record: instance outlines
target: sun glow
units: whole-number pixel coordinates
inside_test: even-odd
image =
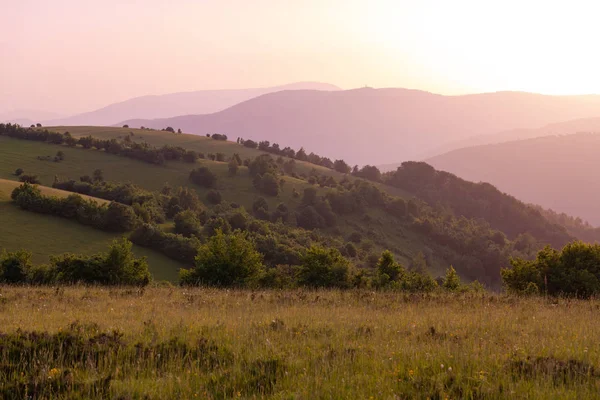
[[[446,85],[460,87],[467,91],[521,90],[551,94],[571,94],[600,93],[600,53],[595,42],[598,36],[596,17],[600,11],[600,6],[588,1],[559,2],[555,1],[513,1],[495,2],[462,0],[454,1],[425,1],[416,2],[380,1],[368,15],[368,34],[371,41],[385,52],[389,60],[402,60],[415,69],[420,69],[423,75],[433,81],[447,80]]]

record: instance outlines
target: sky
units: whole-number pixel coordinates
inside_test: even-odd
[[[0,113],[15,109],[34,109],[69,114],[87,111],[136,96],[206,89],[227,89],[271,86],[300,81],[330,82],[346,90],[363,86],[415,88],[443,94],[456,94],[508,90],[528,91],[549,94],[579,94],[600,93],[600,53],[597,46],[597,18],[600,8],[594,1],[479,0],[77,0],[0,0]]]

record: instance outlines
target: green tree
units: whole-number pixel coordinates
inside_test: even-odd
[[[405,272],[403,267],[398,263],[394,260],[394,256],[389,250],[385,250],[382,254],[377,263],[377,270],[380,275],[386,275],[392,281],[397,281],[403,279]]]
[[[96,169],[93,173],[93,182],[100,182],[104,181],[103,171],[99,169]]]
[[[237,173],[239,169],[239,165],[237,160],[234,158],[233,158],[229,161],[228,166],[228,171],[230,176],[235,176]]]
[[[351,167],[343,160],[335,160],[334,163],[334,169],[339,172],[345,174],[350,173],[351,169]]]
[[[31,261],[31,253],[22,250],[14,252],[4,252],[0,254],[0,282],[12,284],[17,283],[26,283],[27,275],[32,266]]]
[[[450,291],[455,291],[459,289],[461,285],[460,278],[453,266],[450,266],[447,270],[443,282],[442,286],[447,290]]]
[[[210,238],[208,242],[199,248],[195,261],[195,268],[189,270],[181,269],[180,274],[180,280],[182,284],[203,284],[222,287],[243,286],[250,284],[260,273],[263,269],[262,256],[255,248],[254,243],[248,238],[247,234],[240,231],[236,231],[230,234],[225,234],[218,229],[215,235]]]
[[[334,248],[326,248],[316,245],[312,245],[306,252],[302,258],[298,279],[299,283],[302,285],[314,287],[339,287],[343,288],[349,286],[349,278],[350,264],[348,260],[344,258],[338,250]]]
[[[175,215],[174,219],[175,229],[174,227],[175,232],[182,235],[186,237],[199,236],[201,229],[201,224],[197,216],[193,211],[189,210],[185,210]]]
[[[189,180],[196,184],[207,188],[211,188],[215,186],[217,180],[217,176],[208,168],[203,166],[193,170],[189,173]]]

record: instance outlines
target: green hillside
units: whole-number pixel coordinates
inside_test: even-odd
[[[529,215],[525,205],[496,191],[477,191],[475,201],[487,210],[487,203],[504,211],[502,215],[521,215],[518,230],[502,232],[500,215],[485,213],[470,214],[461,209],[461,199],[473,188],[462,185],[445,186],[453,182],[434,180],[425,188],[415,184],[423,179],[420,168],[407,170],[405,179],[383,177],[390,185],[379,182],[372,182],[327,168],[296,160],[293,172],[283,172],[286,159],[274,155],[270,162],[278,188],[277,196],[269,195],[256,184],[257,175],[244,165],[232,176],[229,172],[229,161],[235,153],[250,167],[264,152],[232,142],[197,136],[158,131],[123,128],[77,127],[52,128],[48,131],[23,129],[19,133],[6,126],[6,133],[0,137],[0,178],[16,180],[15,168],[23,168],[26,174],[38,176],[43,185],[51,185],[56,179],[78,181],[81,176],[90,175],[97,169],[102,170],[105,181],[116,183],[129,182],[157,194],[168,181],[170,187],[187,187],[195,191],[205,203],[211,218],[229,217],[239,204],[257,219],[277,220],[274,213],[280,203],[288,210],[291,217],[274,237],[268,238],[269,230],[280,229],[272,226],[262,233],[264,250],[278,252],[278,235],[285,231],[295,250],[307,247],[320,236],[328,238],[327,246],[336,247],[351,259],[352,264],[372,271],[382,250],[389,249],[403,265],[425,266],[434,276],[440,275],[452,264],[466,280],[476,279],[499,288],[501,268],[508,265],[510,257],[530,257],[551,236],[557,238],[555,245],[561,245],[573,239],[565,231],[558,231],[540,215]],[[204,166],[216,176],[216,184],[208,188],[189,181],[190,171]],[[185,162],[181,155],[190,149],[205,155],[221,153],[224,163],[203,158]],[[213,190],[220,191],[224,206],[211,205],[206,196]],[[257,214],[252,205],[262,196],[267,200],[268,213]],[[313,237],[298,242],[297,238],[306,234],[292,231],[297,226],[307,228]],[[306,188],[315,191],[314,198],[307,203],[304,195]],[[52,158],[60,150],[64,155],[64,160],[56,163]],[[66,136],[71,140],[71,145],[53,145],[48,142],[64,143]],[[278,263],[297,262],[297,258],[283,258]],[[170,156],[175,149],[181,153],[178,159]],[[315,223],[306,224],[306,218],[317,219]],[[531,233],[534,237],[522,237],[521,233]],[[71,135],[51,134],[68,131]],[[160,149],[167,144],[174,150]]]
[[[11,251],[25,249],[32,252],[34,263],[46,263],[50,255],[56,255],[68,252],[84,254],[93,254],[105,251],[108,246],[118,235],[96,230],[73,221],[66,220],[56,217],[31,213],[21,210],[11,203],[10,196],[13,189],[19,185],[17,182],[0,179],[0,249]],[[148,260],[150,270],[156,280],[176,280],[178,270],[184,266],[152,250],[135,245],[133,250],[137,257],[146,256]],[[43,194],[64,197],[71,193],[45,187],[41,187]],[[94,199],[100,202],[106,202],[100,199]]]
[[[306,181],[287,176],[281,176],[285,181],[281,193],[276,197],[265,196],[255,189],[246,167],[242,167],[235,177],[228,176],[227,163],[204,160],[199,160],[196,165],[180,162],[170,162],[162,166],[154,165],[94,150],[87,150],[38,142],[15,139],[0,136],[0,178],[14,180],[19,179],[14,174],[15,168],[22,168],[28,174],[37,175],[43,185],[51,186],[55,178],[78,180],[80,176],[89,175],[96,169],[102,169],[105,180],[115,182],[132,182],[146,189],[155,191],[159,190],[168,182],[172,187],[185,186],[193,188],[204,201],[209,189],[191,184],[188,178],[190,170],[200,165],[206,165],[219,177],[216,188],[221,192],[225,200],[236,202],[251,211],[254,200],[263,196],[273,210],[281,201],[293,210],[300,205],[301,197],[293,197],[293,192],[303,193],[304,189],[314,187],[322,196],[328,189],[313,185]],[[367,240],[363,245],[375,254],[387,248],[392,249],[403,263],[407,265],[421,252],[429,257],[430,266],[434,274],[441,274],[448,266],[441,253],[433,251],[435,244],[428,244],[425,238],[404,226],[400,226],[381,210],[370,209],[364,214],[339,218],[335,228],[329,230],[329,234],[335,234],[345,240],[354,232],[359,232]],[[160,131],[149,131],[143,130],[142,136],[149,140],[150,136],[168,143],[178,143],[180,137],[198,138],[195,149],[201,150],[200,145],[204,143],[232,154],[245,147],[232,143],[188,135],[175,135]],[[78,135],[85,136],[92,133],[102,138],[111,137],[122,128],[97,128],[93,129],[68,127],[69,132],[77,131]],[[38,156],[53,156],[60,149],[65,155],[64,161],[58,162],[39,160]],[[340,179],[344,176],[338,172],[317,166],[313,167],[324,170]],[[253,149],[247,149],[249,156],[263,153]],[[306,168],[313,168],[312,164],[299,162]]]

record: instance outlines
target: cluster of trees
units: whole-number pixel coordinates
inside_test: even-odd
[[[306,162],[337,171],[341,173],[354,175],[359,177],[377,182],[381,180],[382,175],[378,168],[374,166],[367,165],[361,168],[357,166],[351,167],[343,160],[337,160],[333,161],[329,158],[320,156],[312,152],[307,154],[303,147],[296,151],[290,147],[280,148],[280,144],[274,143],[272,144],[268,141],[261,141],[257,142],[249,139],[238,138],[236,142],[246,147],[256,149],[280,156]]]
[[[206,134],[206,136],[211,138],[215,140],[226,141],[227,141],[228,138],[227,135],[223,134],[214,133],[216,134]]]
[[[71,195],[65,198],[60,198],[53,196],[46,196],[42,194],[39,188],[28,183],[25,183],[14,189],[11,196],[16,205],[25,210],[31,211],[39,213],[48,214],[70,219],[74,219],[83,224],[92,226],[98,229],[119,232],[125,232],[133,230],[138,224],[139,220],[132,208],[123,204],[112,202],[108,205],[104,204],[101,205],[92,200],[87,200],[76,194]]]
[[[516,259],[511,260],[512,268],[502,270],[502,276],[504,284],[509,291],[520,294],[534,294],[543,293],[554,296],[568,296],[586,298],[600,294],[600,244],[589,244],[576,241],[568,244],[560,251],[547,246],[539,252],[534,260]]]
[[[121,183],[107,182],[100,179],[96,170],[93,178],[82,177],[80,182],[72,180],[63,181],[55,180],[53,187],[58,189],[87,195],[131,206],[142,222],[160,224],[173,217],[182,211],[189,210],[200,212],[204,210],[205,206],[194,191],[186,187],[171,188],[167,183],[160,192],[151,192],[131,183]]]
[[[31,260],[31,253],[23,251],[11,252],[3,252],[0,256],[0,282],[8,284],[53,284],[57,283],[66,284],[84,283],[106,285],[146,285],[152,280],[145,258],[136,258],[131,251],[132,243],[125,239],[114,241],[107,252],[89,256],[70,254],[51,257],[49,264],[41,265],[34,265]]]
[[[161,228],[155,225],[144,223],[139,226],[129,237],[132,242],[143,247],[147,247],[162,253],[170,258],[183,263],[190,264],[194,261],[200,243],[196,237],[186,237],[182,235],[164,232]]]
[[[265,266],[263,253],[259,250],[260,246],[249,233],[238,230],[228,233],[218,230],[215,234],[198,249],[193,268],[180,270],[180,282],[185,285],[205,285],[221,287],[266,287],[289,288],[293,287],[336,288],[369,287],[388,290],[398,290],[414,292],[430,292],[438,288],[438,283],[424,271],[414,270],[409,271],[395,261],[391,252],[385,250],[377,262],[376,270],[357,270],[348,259],[343,256],[338,249],[313,244],[299,252],[296,264],[279,264],[272,266]],[[442,288],[450,292],[463,291],[480,291],[484,288],[479,284],[463,285],[454,268],[450,267],[444,277],[439,279]]]
[[[475,183],[463,180],[450,173],[436,170],[428,164],[421,162],[405,162],[395,171],[384,174],[383,181],[387,184],[409,191],[430,204],[439,204],[453,214],[471,219],[483,219],[489,223],[492,228],[502,231],[512,240],[521,234],[528,233],[534,236],[538,241],[557,247],[565,244],[573,239],[564,228],[547,220],[539,211],[500,191],[488,183]]]
[[[173,160],[184,160],[188,162],[194,162],[200,156],[196,153],[177,146],[170,146],[166,145],[160,148],[157,148],[146,143],[137,143],[132,141],[129,135],[122,140],[113,139],[100,139],[90,136],[82,137],[78,139],[73,137],[69,132],[63,134],[40,129],[23,128],[18,125],[9,123],[7,124],[0,124],[0,135],[27,140],[45,142],[53,144],[64,145],[71,147],[80,146],[85,149],[92,149],[103,150],[109,153],[123,156],[158,165],[163,165],[166,161]]]

